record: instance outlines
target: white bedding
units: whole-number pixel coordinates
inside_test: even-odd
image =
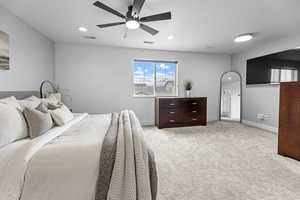
[[[78,114],[73,120],[63,127],[57,127],[52,129],[43,135],[32,140],[26,139],[15,142],[0,149],[0,200],[58,200],[62,199],[83,200],[92,200],[94,196],[95,185],[99,168],[99,159],[102,142],[111,120],[111,115],[96,115]]]

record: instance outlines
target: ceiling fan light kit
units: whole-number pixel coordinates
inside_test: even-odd
[[[98,1],[94,2],[93,5],[119,17],[125,20],[122,22],[117,22],[105,24],[97,25],[100,28],[105,28],[113,26],[121,25],[125,24],[128,29],[132,29],[132,30],[140,28],[148,33],[152,35],[156,35],[159,31],[149,26],[144,24],[145,22],[149,22],[165,20],[170,20],[171,18],[171,12],[167,12],[149,16],[143,17],[140,18],[140,12],[145,2],[145,0],[134,0],[133,5],[128,6],[128,11],[126,14],[126,16],[119,12],[102,3]]]
[[[79,27],[78,30],[82,32],[87,32],[89,30],[87,28],[83,27]]]
[[[126,23],[126,27],[129,29],[133,29],[131,30],[138,29],[140,27],[140,23],[138,21],[134,20],[128,20]]]

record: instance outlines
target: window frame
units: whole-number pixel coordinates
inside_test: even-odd
[[[178,74],[178,61],[172,61],[160,60],[142,59],[134,59],[132,63],[132,71],[131,76],[132,74],[132,83],[133,97],[136,98],[148,98],[165,97],[178,97],[179,95]],[[154,69],[154,94],[152,95],[137,95],[135,94],[134,79],[134,63],[137,62],[145,62],[162,63],[172,63],[176,65],[175,82],[175,95],[165,96],[156,96],[156,66]]]

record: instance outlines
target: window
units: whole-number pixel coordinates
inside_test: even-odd
[[[134,85],[134,96],[177,96],[178,92],[177,87],[177,62],[155,61],[135,60],[134,63],[133,79]]]
[[[271,69],[271,83],[279,83],[280,81],[280,69]]]
[[[282,82],[297,81],[298,79],[298,71],[294,69],[281,69],[280,82]]]
[[[288,82],[293,81],[297,81],[298,79],[298,70],[294,69],[284,69],[276,68],[278,69],[273,68],[275,69],[271,69],[271,83]]]

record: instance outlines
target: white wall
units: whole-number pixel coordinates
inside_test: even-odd
[[[294,38],[289,38],[275,42],[262,45],[258,46],[254,49],[238,54],[232,56],[232,69],[241,73],[243,85],[242,90],[242,119],[247,123],[252,123],[253,125],[257,125],[270,130],[276,130],[278,127],[279,105],[279,86],[256,86],[246,87],[246,63],[247,59],[249,59],[269,54],[286,50],[294,48],[300,44],[300,37],[292,37]],[[256,118],[256,114],[265,114],[269,116],[264,122]]]
[[[154,122],[154,98],[133,98],[132,69],[133,59],[150,59],[178,61],[179,74],[180,94],[183,94],[182,84],[183,80],[190,79],[194,81],[194,87],[192,93],[195,96],[208,96],[208,120],[217,120],[219,109],[219,95],[220,91],[219,86],[220,78],[222,73],[230,70],[231,64],[230,56],[226,55],[218,55],[194,53],[186,53],[122,48],[99,46],[67,44],[62,43],[55,45],[55,52],[56,80],[62,89],[68,89],[68,92],[73,98],[72,102],[65,102],[75,110],[73,111],[96,113],[106,113],[114,111],[118,111],[125,108],[134,110],[143,123],[150,124]]]
[[[36,31],[2,7],[0,7],[0,30],[9,34],[10,46],[10,70],[4,71],[0,71],[0,91],[27,90],[37,90],[42,80],[48,79],[49,80],[54,80],[54,42],[50,40],[38,32]]]

